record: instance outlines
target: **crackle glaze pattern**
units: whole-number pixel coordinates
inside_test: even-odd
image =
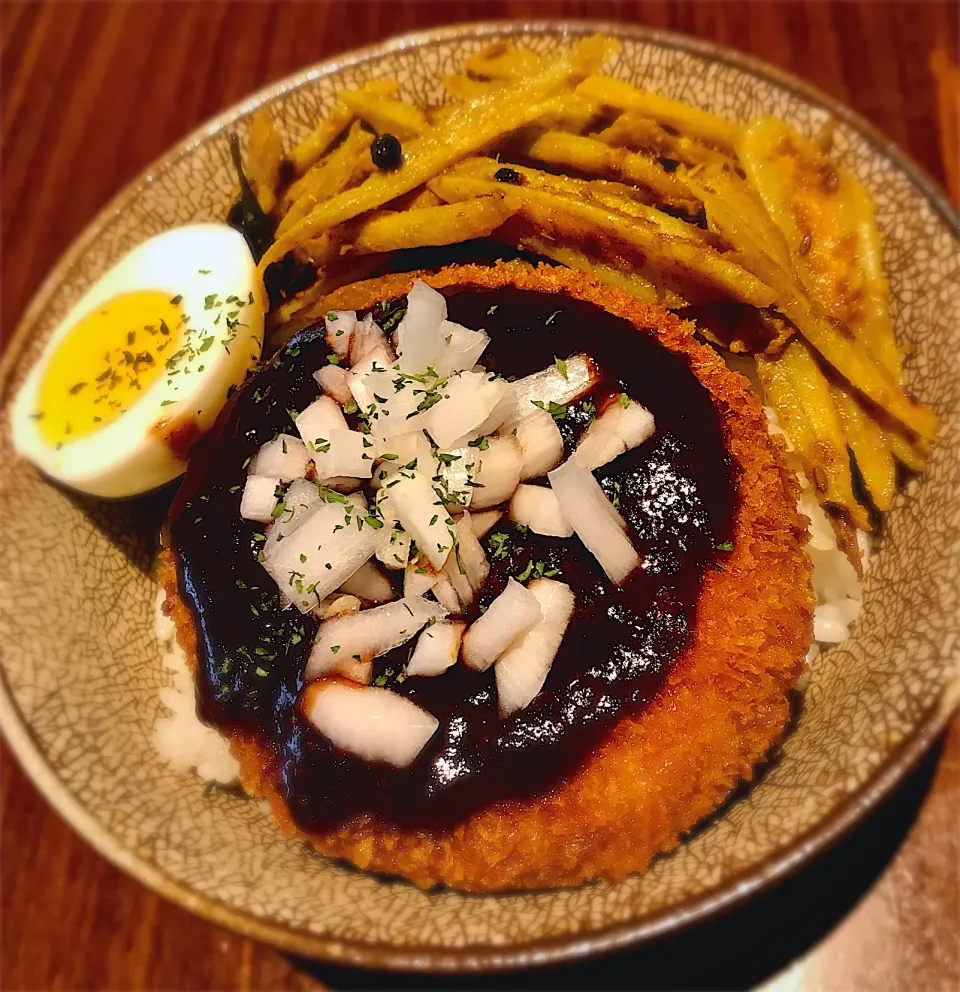
[[[426,894],[404,883],[381,881],[309,854],[300,843],[282,839],[259,804],[224,793],[205,798],[197,781],[163,766],[150,743],[163,675],[153,634],[154,588],[148,571],[165,499],[159,496],[135,504],[105,504],[64,493],[12,456],[6,411],[0,434],[0,531],[5,565],[0,580],[0,716],[13,747],[61,811],[103,851],[166,894],[219,921],[307,953],[374,964],[413,967],[495,966],[583,952],[667,927],[755,886],[804,855],[811,832],[833,817],[837,823],[863,807],[939,724],[960,657],[960,255],[949,223],[873,136],[845,122],[836,135],[840,157],[875,193],[901,339],[917,345],[908,382],[942,417],[942,438],[928,474],[899,495],[868,578],[864,612],[854,638],[816,661],[798,721],[763,780],[642,877],[569,891],[478,898],[451,892]],[[347,59],[297,77],[235,109],[197,134],[107,208],[64,259],[32,305],[8,357],[0,393],[4,407],[56,321],[101,272],[142,239],[173,225],[222,216],[232,191],[225,131],[265,99],[293,141],[303,135],[341,89],[382,75],[399,78],[404,95],[429,103],[443,100],[439,77],[488,40],[510,34],[537,50],[548,51],[585,28],[533,25],[443,33]],[[737,120],[772,112],[809,134],[829,115],[814,99],[729,56],[700,53],[680,38],[657,38],[620,28],[624,44],[611,69],[614,74]]]

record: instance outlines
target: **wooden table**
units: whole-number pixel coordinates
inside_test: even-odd
[[[2,2],[2,338],[7,337],[49,267],[110,196],[186,131],[258,87],[319,59],[388,35],[447,22],[514,17],[589,16],[679,30],[738,47],[808,78],[862,112],[960,198],[957,164],[957,6],[951,2],[647,3],[389,0],[385,2],[294,4],[265,3],[87,4]],[[942,745],[882,809],[844,843],[775,892],[711,925],[645,950],[588,966],[495,981],[498,986],[581,987],[743,988],[770,980],[776,990],[948,990],[960,983],[960,730],[957,719]],[[296,989],[425,986],[424,981],[314,967],[314,979],[273,950],[224,932],[162,901],[100,859],[49,810],[4,748],[2,752],[2,915],[0,988],[7,989]]]

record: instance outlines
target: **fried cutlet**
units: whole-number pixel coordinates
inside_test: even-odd
[[[683,355],[720,412],[726,449],[739,466],[739,498],[734,522],[733,549],[722,569],[705,573],[691,643],[670,668],[655,698],[638,712],[623,714],[602,742],[572,774],[545,795],[488,805],[447,831],[405,829],[365,818],[320,833],[298,831],[275,785],[273,761],[255,737],[238,731],[230,739],[247,793],[268,798],[278,822],[287,833],[305,835],[321,853],[348,860],[364,870],[405,877],[423,887],[441,884],[468,891],[498,891],[575,885],[594,878],[618,879],[646,868],[654,856],[675,846],[681,837],[718,807],[738,782],[749,780],[782,734],[789,718],[789,693],[799,677],[811,636],[813,604],[810,563],[803,550],[807,521],[797,511],[798,484],[784,464],[782,441],[769,435],[762,406],[743,378],[731,372],[712,350],[693,341],[693,327],[663,309],[646,304],[569,269],[508,263],[492,267],[460,266],[418,276],[436,289],[464,285],[486,288],[506,287],[560,294],[595,304],[643,329],[653,329],[661,345]],[[413,274],[390,276],[343,288],[327,301],[330,307],[361,309],[408,292]],[[189,609],[179,596],[174,555],[166,549],[161,556],[161,579],[167,591],[167,607],[192,666],[196,667],[196,633]]]

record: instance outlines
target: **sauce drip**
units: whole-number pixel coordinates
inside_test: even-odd
[[[635,712],[654,696],[671,663],[683,652],[692,631],[704,569],[720,567],[732,531],[737,497],[736,471],[724,447],[720,415],[684,359],[593,304],[518,289],[459,289],[448,294],[449,318],[492,336],[482,363],[508,378],[526,376],[561,358],[586,350],[600,368],[601,379],[589,396],[570,406],[559,424],[568,455],[597,409],[612,395],[624,391],[654,412],[657,433],[643,445],[597,471],[596,476],[627,522],[644,565],[618,590],[578,540],[540,537],[502,521],[483,541],[492,569],[469,621],[501,591],[509,578],[557,570],[576,595],[576,610],[543,689],[528,708],[503,721],[498,718],[494,670],[476,674],[459,663],[438,678],[398,678],[413,642],[376,661],[375,680],[416,701],[440,720],[440,729],[407,770],[370,763],[337,749],[311,727],[296,705],[304,684],[301,675],[318,622],[293,610],[280,610],[276,587],[256,559],[260,526],[239,518],[239,503],[247,459],[267,440],[290,427],[288,409],[302,409],[319,394],[311,373],[327,361],[322,328],[303,332],[241,390],[196,454],[170,517],[169,539],[178,561],[180,588],[198,629],[198,704],[201,717],[221,729],[258,735],[267,770],[299,827],[328,830],[364,814],[401,826],[443,829],[492,802],[543,794],[574,772],[624,711]],[[373,311],[383,321],[390,306]]]

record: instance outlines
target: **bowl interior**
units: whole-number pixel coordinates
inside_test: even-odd
[[[149,568],[169,492],[132,503],[106,503],[73,495],[45,482],[10,451],[7,403],[56,322],[97,276],[142,239],[174,225],[223,216],[233,191],[226,134],[263,101],[269,104],[292,140],[303,136],[343,87],[386,76],[399,79],[405,97],[441,103],[440,76],[491,39],[510,37],[547,52],[590,26],[547,24],[448,29],[329,63],[261,93],[196,134],[111,203],[62,260],[31,306],[3,364],[0,499],[0,529],[6,564],[0,579],[0,719],[13,748],[56,807],[102,852],[166,895],[218,921],[306,954],[380,966],[449,968],[505,966],[572,955],[669,929],[724,903],[796,864],[873,802],[943,724],[960,648],[960,258],[951,223],[894,154],[850,115],[841,122],[835,141],[839,157],[874,191],[901,338],[915,346],[907,381],[942,417],[942,439],[927,474],[900,492],[867,580],[864,612],[853,639],[817,659],[794,728],[763,778],[643,876],[572,890],[494,897],[422,892],[405,883],[379,880],[310,854],[301,843],[281,838],[260,803],[220,793],[205,798],[198,780],[164,766],[151,739],[165,677],[154,635],[154,587]],[[772,112],[810,135],[830,116],[812,94],[744,60],[673,37],[606,25],[624,41],[612,74],[738,120]]]

